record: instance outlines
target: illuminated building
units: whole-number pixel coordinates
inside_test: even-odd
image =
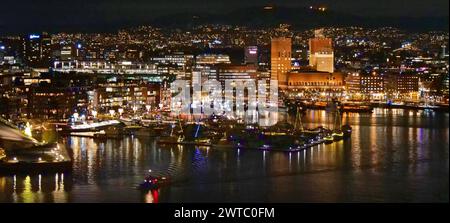
[[[230,59],[228,55],[218,54],[201,54],[203,55],[198,55],[196,58],[196,64],[199,65],[206,65],[225,64],[229,64],[231,63]]]
[[[211,67],[213,66],[208,66],[196,65],[192,72],[192,78],[191,76],[192,83],[203,83],[211,78],[216,79],[217,75],[217,70],[213,68]]]
[[[258,63],[258,47],[256,46],[249,46],[245,48],[245,56],[244,60],[245,64],[253,64],[257,65]]]
[[[151,60],[152,61],[157,64],[171,65],[175,65],[183,67],[187,66],[187,70],[190,66],[192,66],[194,60],[194,56],[192,55],[180,53],[175,54],[165,55],[162,57],[152,57]]]
[[[334,71],[334,54],[333,50],[332,41],[330,38],[325,38],[322,33],[322,30],[316,30],[315,34],[315,38],[309,39],[309,65],[314,68],[318,71],[333,73]]]
[[[131,74],[157,74],[158,72],[157,66],[153,64],[128,61],[123,61],[113,62],[102,60],[90,60],[86,61],[70,60],[57,60],[53,62],[52,70],[66,73],[70,72],[91,73],[108,73]]]
[[[442,94],[446,96],[448,100],[449,92],[449,74],[447,73],[444,77],[441,84],[443,87]]]
[[[288,88],[291,96],[302,95],[306,96],[309,95],[311,96],[317,94],[324,93],[330,96],[341,96],[341,95],[345,89],[345,82],[343,73],[336,72],[332,73],[315,71],[303,71],[292,71],[288,73]]]
[[[13,56],[3,56],[0,61],[0,64],[7,64],[12,65],[17,63],[19,61]]]
[[[46,65],[50,65],[50,63],[52,56],[52,43],[51,36],[47,33],[43,32],[41,36],[41,48],[42,46],[41,55],[41,59]]]
[[[347,93],[352,97],[359,97],[356,99],[361,99],[361,97],[368,97],[372,99],[384,99],[385,93],[387,93],[389,83],[387,77],[383,75],[377,74],[366,74],[352,73],[347,76],[346,81],[346,85]]]
[[[215,75],[217,76],[210,75],[209,79],[215,79],[221,82],[223,89],[225,88],[225,82],[228,80],[249,80],[253,81],[257,80],[258,73],[255,65],[249,65],[219,65],[215,67],[216,72]]]
[[[217,80],[221,82],[223,89],[225,86],[225,82],[228,80],[250,80],[255,81],[259,77],[258,73],[257,68],[254,64],[240,65],[220,64],[222,65],[208,66],[197,66],[195,70],[193,71],[192,82],[197,82],[200,80],[202,84],[207,80]]]
[[[83,44],[82,44],[78,42],[78,43],[75,44],[75,55],[77,59],[81,59],[84,55],[85,57],[84,53],[85,55],[85,50],[83,46]]]
[[[29,65],[33,67],[49,67],[52,54],[52,42],[51,37],[48,33],[44,33],[40,34],[32,34],[28,35],[23,38],[23,57],[25,62]]]
[[[446,52],[446,50],[447,46],[445,45],[443,45],[441,46],[442,50],[440,57],[442,59],[448,58],[449,56],[448,52]]]
[[[408,93],[417,93],[419,90],[419,78],[417,75],[407,74],[396,74],[398,75],[393,75],[394,80],[395,78],[396,87],[396,91],[401,94]]]
[[[86,89],[74,88],[58,88],[54,86],[50,87],[45,85],[41,85],[39,86],[33,86],[29,87],[28,96],[28,105],[27,109],[28,113],[28,118],[51,120],[61,120],[69,118],[75,111],[79,111],[87,108],[87,98]]]
[[[385,82],[385,77],[381,75],[364,75],[360,76],[360,89],[361,93],[368,95],[375,96],[379,94],[383,94],[385,91],[385,86],[386,80]]]
[[[42,57],[41,35],[35,34],[31,34],[25,37],[24,36],[24,40],[23,53],[25,61],[31,65],[37,65],[40,61]]]
[[[7,86],[4,85],[0,87],[0,104],[3,106],[0,106],[0,115],[6,118],[14,119],[18,119],[20,117],[26,117],[27,111],[27,104],[28,102],[26,93],[25,88],[22,88]]]
[[[146,105],[150,105],[155,108],[159,105],[161,96],[160,93],[160,89],[161,83],[157,82],[145,81],[142,77],[122,76],[114,76],[116,77],[111,77],[98,83],[94,90],[89,92],[89,108],[94,109],[100,112],[106,113],[111,109],[116,109],[121,108],[127,111],[133,111],[133,109],[144,110]]]
[[[357,94],[361,93],[361,81],[360,74],[355,72],[356,73],[351,73],[347,75],[345,82],[346,88],[347,93],[352,94]]]
[[[287,74],[291,69],[291,50],[292,44],[290,38],[286,38],[280,37],[282,38],[273,38],[271,41],[271,80],[278,80],[278,84],[280,89],[287,89]]]
[[[364,74],[352,73],[347,76],[346,81],[346,89],[348,93],[352,96],[360,94],[360,95],[368,97],[372,99],[379,99],[379,100],[388,98],[391,99],[397,99],[405,96],[411,98],[417,97],[419,90],[419,76],[412,74],[405,74],[393,73],[382,75],[384,74],[371,73],[373,74]]]
[[[194,62],[194,56],[189,54],[179,53],[166,55],[162,57],[152,57],[150,60],[158,67],[157,74],[165,74],[176,75],[177,79],[181,79],[190,80],[192,73],[192,69]]]
[[[59,57],[60,59],[65,61],[68,60],[72,60],[74,56],[73,54],[73,50],[71,46],[64,46],[60,49],[59,53]]]

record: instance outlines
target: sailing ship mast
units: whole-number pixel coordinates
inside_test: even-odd
[[[299,107],[297,107],[296,118],[295,122],[294,123],[294,129],[297,130],[297,127],[299,127],[300,132],[303,132],[304,130],[304,129],[301,118],[301,112]],[[297,126],[298,124],[299,126]]]
[[[341,118],[340,114],[339,109],[336,109],[336,113],[334,125],[334,130],[342,131],[341,130],[342,125],[341,122]],[[338,125],[337,123],[338,121]]]

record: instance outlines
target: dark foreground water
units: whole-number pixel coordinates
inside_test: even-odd
[[[305,151],[295,153],[267,152],[252,150],[221,149],[186,147],[158,147],[154,140],[128,137],[121,140],[109,140],[105,142],[95,142],[91,139],[74,137],[62,140],[74,151],[74,165],[72,174],[0,176],[0,202],[449,202],[449,114],[418,111],[376,109],[372,115],[352,114],[344,115],[344,123],[352,124],[353,132],[351,139],[328,145],[321,145]],[[154,174],[170,176],[174,184],[146,194],[135,188],[142,181],[150,168]],[[306,117],[305,125],[313,127],[326,123],[327,119],[323,111],[310,111]]]

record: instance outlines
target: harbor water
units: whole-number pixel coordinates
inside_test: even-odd
[[[209,148],[190,146],[164,146],[157,144],[155,139],[128,136],[119,139],[97,140],[91,138],[75,137],[63,138],[59,140],[72,150],[74,160],[72,172],[63,174],[17,175],[0,176],[0,202],[182,202],[449,202],[449,114],[436,112],[377,108],[370,114],[344,113],[342,124],[350,124],[353,129],[352,138],[327,145],[322,144],[306,150],[294,153],[223,148]],[[152,174],[171,177],[171,184],[155,191],[145,192],[138,190],[137,186],[143,181],[150,169]],[[324,111],[307,111],[303,123],[305,127],[327,126],[332,124]]]

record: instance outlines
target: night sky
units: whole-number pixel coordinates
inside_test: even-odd
[[[270,3],[280,6],[299,7],[322,4],[337,12],[351,14],[369,16],[412,16],[417,17],[440,16],[448,16],[449,0],[344,0],[280,0],[276,1],[258,0],[135,0],[2,0],[0,6],[0,34],[12,32],[21,32],[51,28],[62,29],[69,27],[81,30],[86,30],[118,24],[129,24],[146,23],[159,16],[177,13],[190,12],[222,13],[246,7],[260,6]]]

